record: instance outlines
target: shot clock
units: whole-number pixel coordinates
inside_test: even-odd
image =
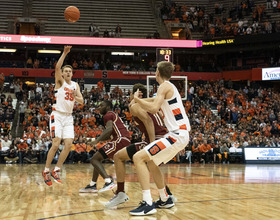
[[[164,61],[173,62],[173,48],[157,48],[156,51],[156,61],[157,63],[161,61]]]

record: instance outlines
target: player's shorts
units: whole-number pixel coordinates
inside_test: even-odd
[[[104,158],[104,159],[108,158],[113,159],[115,153],[123,148],[128,146],[131,143],[129,139],[125,137],[121,137],[121,138],[117,140],[113,140],[107,143],[99,149],[99,151],[102,155]]]
[[[133,157],[135,153],[142,149],[146,146],[148,145],[148,143],[144,141],[140,142],[137,142],[132,144],[127,147],[126,146],[127,153],[130,159],[133,160]]]
[[[180,130],[173,131],[168,133],[162,138],[151,143],[144,148],[151,160],[153,160],[156,165],[160,165],[162,163],[166,163],[170,161],[175,155],[186,147],[189,142],[189,133],[187,130],[183,130],[179,129]]]
[[[73,118],[72,114],[68,113],[62,113],[57,111],[53,111],[51,114],[50,119],[50,127],[51,137],[53,138],[58,137],[63,139],[70,138],[74,139],[74,131]]]

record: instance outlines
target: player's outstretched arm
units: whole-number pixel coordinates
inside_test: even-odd
[[[61,68],[65,59],[65,58],[70,51],[70,48],[71,50],[72,46],[64,46],[64,50],[56,65],[55,70],[55,82],[60,84],[62,85],[63,80],[64,80],[62,76],[62,72]]]
[[[94,145],[101,141],[107,140],[110,139],[113,129],[113,121],[111,120],[106,123],[106,128],[98,138],[94,140],[91,144]]]
[[[84,102],[84,100],[82,94],[81,94],[79,85],[76,83],[77,89],[78,90],[74,91],[74,93],[75,101],[79,103],[79,104],[83,104]]]

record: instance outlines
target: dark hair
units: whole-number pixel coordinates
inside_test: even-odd
[[[174,64],[170,62],[166,61],[162,61],[157,64],[157,68],[159,72],[161,77],[165,79],[170,79],[172,75],[172,74],[174,71]]]
[[[105,105],[109,107],[111,111],[113,109],[113,105],[112,102],[108,101],[109,100],[105,100],[103,101]]]
[[[134,85],[133,88],[133,95],[137,90],[138,88],[143,94],[143,98],[146,98],[147,96],[147,91],[146,87],[142,84],[140,83],[138,83]]]

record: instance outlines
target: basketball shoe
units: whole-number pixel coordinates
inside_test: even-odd
[[[111,182],[107,183],[104,184],[103,188],[102,188],[97,192],[104,192],[112,189],[116,187],[117,186],[113,181],[111,178]]]
[[[155,205],[154,203],[151,205],[149,205],[145,202],[147,201],[142,201],[139,203],[139,207],[135,209],[130,211],[129,213],[132,215],[138,216],[149,215],[156,213],[158,211],[155,209]]]
[[[48,172],[43,171],[42,173],[43,179],[44,177],[44,182],[49,186],[53,185],[52,184],[51,178],[50,177],[50,173]]]
[[[60,170],[61,169],[56,170],[55,172],[54,168],[51,173],[51,175],[54,179],[55,182],[61,184],[62,183],[59,176]]]
[[[119,193],[114,195],[110,201],[105,204],[105,207],[108,208],[109,208],[120,205],[120,204],[124,203],[129,200],[129,198],[126,194],[125,192],[119,192]]]
[[[173,201],[171,197],[168,197],[167,201],[164,202],[160,199],[155,202],[155,207],[158,208],[163,209],[167,209],[172,208],[175,204],[174,205]]]
[[[170,196],[168,197],[172,197],[171,198],[173,202],[173,203],[177,202],[177,199],[174,195],[170,194],[172,195],[168,194]]]
[[[94,193],[98,192],[97,187],[96,189],[96,184],[95,184],[92,186],[88,185],[85,187],[79,190],[80,193]]]

